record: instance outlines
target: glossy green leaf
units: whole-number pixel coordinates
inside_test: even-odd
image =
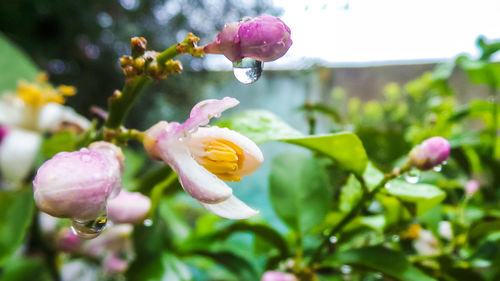
[[[493,232],[497,232],[500,231],[500,220],[492,220],[490,221],[481,221],[471,226],[468,233],[468,238],[471,243],[475,243],[479,241],[480,239],[484,238],[489,234]]]
[[[284,257],[288,255],[288,246],[286,241],[281,235],[281,234],[269,226],[264,224],[256,223],[251,223],[243,221],[239,221],[232,224],[225,229],[219,232],[220,236],[227,237],[234,233],[239,232],[249,232],[261,238],[277,248],[280,252],[280,255]]]
[[[248,137],[257,143],[262,143],[272,141],[281,141],[301,146],[322,154],[334,160],[342,169],[360,174],[362,174],[367,164],[367,156],[361,141],[355,134],[349,133],[343,133],[309,136],[305,136],[301,133],[293,128],[271,112],[263,110],[250,110],[235,115],[228,119],[222,121],[217,124],[222,127],[227,127],[240,133]]]
[[[342,169],[354,172],[359,174],[363,173],[367,165],[368,159],[363,145],[358,137],[352,133],[339,133],[335,134],[312,136],[297,138],[290,138],[282,139],[282,141],[302,146],[322,154],[334,160]]]
[[[29,81],[34,80],[36,76],[39,72],[37,67],[28,56],[24,54],[21,50],[0,33],[0,69],[4,70],[0,76],[0,95],[8,91],[16,90],[18,80],[24,80]]]
[[[272,162],[269,191],[272,205],[277,215],[290,227],[302,233],[306,232],[312,227],[321,222],[325,217],[330,207],[332,200],[332,190],[328,183],[328,177],[323,163],[310,155],[306,154],[296,154],[286,153],[277,156]]]
[[[1,191],[0,194],[0,265],[20,246],[23,241],[32,218],[34,205],[33,202],[33,195],[31,191]]]
[[[62,131],[48,138],[43,139],[40,150],[41,154],[47,159],[52,157],[56,154],[63,151],[72,151],[76,150],[80,138],[73,133],[68,131]]]
[[[14,258],[8,259],[0,270],[0,281],[9,281],[30,280],[45,281],[49,281],[53,280],[45,266],[44,260],[36,258],[26,258],[16,257]]]
[[[427,184],[411,184],[407,182],[399,180],[395,180],[390,182],[390,184],[386,186],[386,191],[390,194],[402,200],[402,201],[414,204],[416,210],[416,214],[419,215],[435,206],[441,202],[446,197],[446,193],[441,190],[435,186]]]
[[[326,265],[331,265],[338,266],[344,264],[358,266],[380,272],[402,281],[434,281],[436,280],[426,275],[412,265],[406,258],[405,253],[398,252],[379,246],[370,247],[341,251],[328,258],[325,262]]]
[[[219,265],[224,267],[233,274],[238,277],[238,280],[245,281],[251,281],[260,280],[256,270],[252,264],[245,258],[228,251],[214,252],[203,251],[199,251],[195,253],[209,258]]]
[[[232,116],[231,118],[223,120],[217,123],[218,126],[227,127],[240,133],[246,136],[258,144],[272,141],[276,141],[285,138],[290,138],[303,136],[303,134],[293,128],[271,112],[264,110],[248,110]]]

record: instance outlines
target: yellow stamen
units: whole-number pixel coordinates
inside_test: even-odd
[[[237,171],[242,168],[244,160],[244,154],[242,149],[235,144],[227,140],[221,139],[218,139],[206,142],[204,150],[207,154],[201,158],[202,162],[201,165],[221,179],[227,181],[237,181],[241,180],[241,176],[237,175]]]
[[[25,104],[37,107],[42,106],[49,103],[56,103],[63,104],[65,101],[65,96],[70,96],[75,95],[76,91],[74,87],[63,85],[59,86],[57,89],[47,82],[48,81],[48,77],[46,73],[41,73],[43,74],[38,75],[35,83],[30,83],[22,81],[18,82],[18,88],[16,94],[16,96],[25,102]]]
[[[411,224],[408,228],[407,230],[402,233],[402,238],[410,239],[414,240],[418,238],[419,237],[419,233],[422,228],[419,224]]]

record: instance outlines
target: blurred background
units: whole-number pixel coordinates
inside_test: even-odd
[[[136,106],[126,125],[145,130],[159,120],[185,120],[192,105],[201,99],[232,96],[240,100],[241,104],[234,112],[253,108],[268,109],[304,133],[310,130],[310,114],[297,114],[305,104],[322,103],[333,105],[343,99],[361,100],[367,102],[381,98],[393,89],[399,87],[433,69],[438,62],[453,61],[456,56],[465,53],[476,57],[479,53],[475,40],[481,35],[489,39],[500,38],[500,30],[497,16],[500,12],[500,2],[492,0],[462,1],[333,0],[329,1],[243,0],[114,0],[108,1],[18,0],[0,2],[0,31],[9,39],[23,49],[50,78],[52,83],[74,85],[79,93],[68,100],[68,104],[87,117],[92,117],[89,110],[93,104],[105,109],[107,97],[122,86],[123,75],[117,59],[130,52],[129,41],[134,35],[147,37],[149,48],[160,51],[183,39],[191,31],[201,38],[200,44],[210,43],[227,22],[236,21],[245,16],[254,16],[265,13],[281,17],[291,27],[294,44],[284,58],[265,64],[263,77],[253,85],[241,85],[233,76],[230,62],[222,56],[206,56],[202,58],[180,57],[184,67],[184,73],[154,84]],[[237,184],[236,193],[258,209],[272,222],[275,216],[267,199],[259,195],[266,193],[270,161],[266,161],[263,168],[249,179]],[[450,80],[458,99],[464,101],[469,99],[487,96],[487,87],[469,83],[465,74],[457,69]],[[279,152],[297,148],[284,144],[270,143],[262,147],[268,160]],[[328,118],[317,116],[314,127],[316,133],[332,131]],[[403,142],[391,161],[412,146]],[[365,143],[370,152],[370,142]],[[373,136],[368,131],[366,138]]]

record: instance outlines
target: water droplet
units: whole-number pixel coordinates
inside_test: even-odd
[[[413,170],[405,174],[405,180],[409,183],[417,183],[419,180],[419,172],[417,170]]]
[[[332,245],[333,244],[337,243],[337,237],[333,236],[332,235],[329,239],[329,241]]]
[[[376,279],[382,279],[383,278],[383,274],[379,272],[376,273],[372,276]]]
[[[433,170],[433,171],[438,172],[440,172],[442,169],[442,165],[438,165],[434,167]]]
[[[83,239],[92,239],[96,237],[103,231],[106,226],[107,220],[107,215],[103,215],[93,220],[72,220],[72,224],[71,229],[75,235]]]
[[[392,241],[395,242],[399,242],[400,240],[400,236],[396,235],[393,235],[392,237]]]
[[[143,223],[144,225],[144,226],[148,227],[152,226],[153,222],[151,219],[146,219],[146,221],[145,219]]]
[[[344,274],[349,274],[353,271],[352,270],[351,266],[347,265],[343,265],[342,267],[341,265],[340,271]]]
[[[383,186],[386,188],[390,188],[391,187],[391,183],[387,183]]]
[[[263,62],[249,58],[244,58],[241,60],[233,62],[233,72],[236,79],[240,82],[244,84],[250,84],[256,82],[261,76],[263,68]]]
[[[447,161],[443,161],[441,165],[446,165],[447,163]]]

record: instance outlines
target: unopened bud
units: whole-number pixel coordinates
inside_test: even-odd
[[[450,152],[450,146],[449,142],[445,139],[441,137],[433,137],[426,140],[419,145],[413,148],[409,155],[411,164],[415,167],[421,170],[428,170],[432,168],[441,164],[449,158]]]
[[[226,24],[221,33],[218,34],[215,41],[204,47],[205,53],[223,54],[232,62],[240,60],[246,57],[265,62],[275,60],[283,56],[288,50],[292,44],[290,28],[279,18],[267,15],[262,15],[250,20]]]

